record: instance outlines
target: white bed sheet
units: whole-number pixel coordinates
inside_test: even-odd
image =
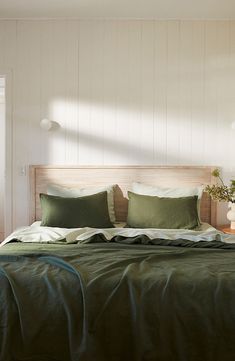
[[[235,243],[235,236],[224,234],[207,223],[203,223],[199,230],[171,229],[144,229],[124,228],[124,224],[116,224],[116,228],[100,229],[86,227],[82,228],[71,228],[73,229],[40,226],[40,221],[33,223],[31,226],[21,227],[8,236],[1,244],[1,246],[9,242],[13,239],[17,239],[22,242],[34,242],[38,243],[59,242],[74,243],[78,240],[80,244],[93,235],[102,233],[106,238],[109,241],[115,236],[119,235],[127,237],[134,237],[143,234],[147,236],[151,239],[157,238],[166,239],[178,239],[180,238],[190,240],[195,242],[202,241],[211,241],[216,240],[228,243]]]

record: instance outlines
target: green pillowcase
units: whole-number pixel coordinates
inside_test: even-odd
[[[178,198],[162,198],[155,196],[149,196],[136,194],[132,192],[128,192],[129,201],[127,223],[130,228],[143,228],[180,229],[193,229],[199,226],[199,221],[197,209],[197,196],[184,197]]]
[[[40,199],[42,211],[42,220],[41,225],[44,226],[66,228],[78,228],[82,227],[105,228],[109,228],[113,227],[109,216],[107,198],[107,192],[101,192],[96,194],[77,198],[66,198],[57,196],[53,196],[45,194],[40,194]]]

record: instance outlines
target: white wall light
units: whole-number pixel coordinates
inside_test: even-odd
[[[232,130],[235,130],[235,121],[233,121],[231,125]]]
[[[41,120],[40,125],[40,126],[43,130],[47,131],[51,130],[53,126],[53,122],[45,118]]]

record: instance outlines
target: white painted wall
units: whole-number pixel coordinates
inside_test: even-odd
[[[0,67],[13,69],[13,210],[13,227],[28,223],[28,178],[20,174],[21,166],[32,164],[156,164],[216,165],[222,166],[226,180],[235,175],[235,161],[234,153],[235,133],[231,131],[230,123],[235,119],[235,21],[229,21],[77,21],[73,20],[39,21],[19,21],[0,21]],[[58,122],[62,127],[54,132],[44,132],[39,127],[39,121],[45,117]],[[226,219],[225,208],[221,207],[218,218],[220,223]]]
[[[1,146],[0,153],[0,241],[4,239],[4,184],[5,162],[5,111],[5,79],[4,77],[0,75],[0,148]]]

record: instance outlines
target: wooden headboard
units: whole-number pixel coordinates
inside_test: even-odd
[[[30,223],[41,219],[41,212],[39,198],[39,193],[46,193],[47,188],[47,184],[51,183],[64,186],[76,186],[81,187],[100,186],[116,184],[114,199],[115,203],[115,210],[117,221],[126,221],[128,203],[127,198],[127,190],[131,190],[132,182],[141,182],[146,184],[170,187],[177,187],[182,186],[191,187],[213,183],[213,177],[210,175],[214,167],[190,166],[54,166],[32,165],[30,168]],[[216,204],[212,201],[208,195],[204,193],[201,202],[201,220],[216,226]]]

